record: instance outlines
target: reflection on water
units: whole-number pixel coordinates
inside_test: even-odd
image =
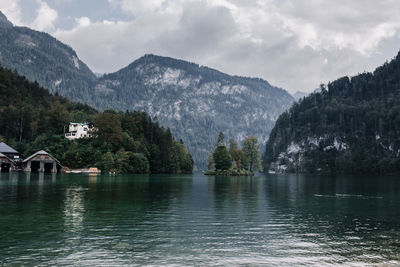
[[[31,174],[32,173],[28,172],[26,173],[25,174],[26,184],[29,185],[30,184]]]
[[[76,265],[85,266],[108,265],[184,265],[211,265],[316,266],[347,265],[351,266],[382,265],[394,266],[400,264],[400,209],[400,180],[396,177],[306,176],[302,175],[243,177],[206,177],[202,175],[184,176],[169,175],[101,176],[18,174],[0,174],[0,262],[5,265]]]
[[[65,193],[64,210],[64,225],[65,231],[69,231],[80,234],[79,233],[83,228],[82,224],[84,216],[85,209],[84,196],[85,189],[81,186],[72,186],[67,188]]]

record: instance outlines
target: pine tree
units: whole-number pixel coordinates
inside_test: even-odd
[[[215,165],[216,170],[228,170],[232,165],[232,159],[226,147],[222,145],[219,145],[215,150],[213,154],[213,158]]]
[[[224,136],[223,132],[220,132],[218,136],[217,142],[216,143],[216,147],[221,146],[219,145],[224,145],[225,136]]]

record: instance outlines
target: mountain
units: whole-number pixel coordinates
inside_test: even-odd
[[[331,83],[327,86],[296,103],[286,112],[279,117],[267,143],[263,161],[265,170],[284,172],[306,172],[367,173],[400,173],[400,53],[391,61],[378,68],[372,73],[363,73],[351,78],[343,77]]]
[[[171,58],[152,55],[146,55],[128,66],[114,73],[102,76],[98,81],[94,89],[94,95],[98,102],[102,101],[100,107],[104,109],[109,107],[121,110],[144,110],[153,117],[157,118],[160,124],[170,128],[175,135],[184,141],[199,168],[205,168],[208,153],[213,150],[218,134],[221,130],[229,138],[234,138],[240,142],[247,136],[256,135],[264,144],[277,118],[294,100],[285,90],[272,86],[268,82],[261,79],[230,76],[213,69],[184,61]]]
[[[1,11],[0,12],[0,27],[4,27],[4,28],[8,27],[12,27],[13,25]]]
[[[45,33],[39,32],[23,27],[15,27],[0,12],[0,65],[6,68],[15,70],[32,81],[36,81],[43,87],[48,88],[50,92],[65,96],[72,100],[86,103],[100,110],[111,108],[122,111],[145,110],[152,118],[156,117],[161,125],[170,128],[176,138],[181,139],[187,146],[199,168],[205,168],[208,154],[213,148],[219,132],[223,131],[228,138],[235,138],[240,142],[247,136],[256,135],[262,143],[266,142],[269,133],[278,117],[295,99],[284,90],[273,86],[261,79],[232,76],[196,64],[170,58],[151,55],[147,55],[135,61],[128,66],[114,73],[96,76],[78,57],[73,49]]]
[[[93,105],[94,104],[91,98],[91,89],[97,78],[90,69],[79,59],[75,51],[70,47],[60,42],[53,37],[45,33],[32,30],[25,27],[15,27],[0,11],[0,65],[8,69],[17,70],[19,74],[24,76],[32,81],[36,81],[42,86],[46,88],[52,93],[57,93],[75,100],[83,101]]]
[[[292,95],[295,100],[298,100],[308,95],[310,93],[300,92],[302,91],[297,91]]]

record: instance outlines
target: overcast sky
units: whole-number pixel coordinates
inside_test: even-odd
[[[292,93],[299,90],[309,92],[318,87],[321,82],[326,83],[344,75],[353,75],[365,71],[370,71],[394,57],[400,49],[400,1],[395,0],[218,0],[0,0],[0,10],[16,25],[23,25],[49,33],[75,49],[79,56],[94,72],[101,73],[114,72],[147,53],[173,57],[194,62],[214,68],[230,74],[264,78],[274,85],[281,87]]]

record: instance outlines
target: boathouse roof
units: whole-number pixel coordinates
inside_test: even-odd
[[[38,155],[45,155],[49,156],[59,164],[61,163],[57,160],[57,159],[47,152],[43,150],[39,151],[30,156],[23,161],[24,163],[30,161],[30,160]]]
[[[9,146],[3,142],[1,142],[0,145],[0,153],[20,153],[18,152],[14,149]]]
[[[5,158],[14,164],[16,163],[5,155],[1,153],[0,154],[0,158]]]

